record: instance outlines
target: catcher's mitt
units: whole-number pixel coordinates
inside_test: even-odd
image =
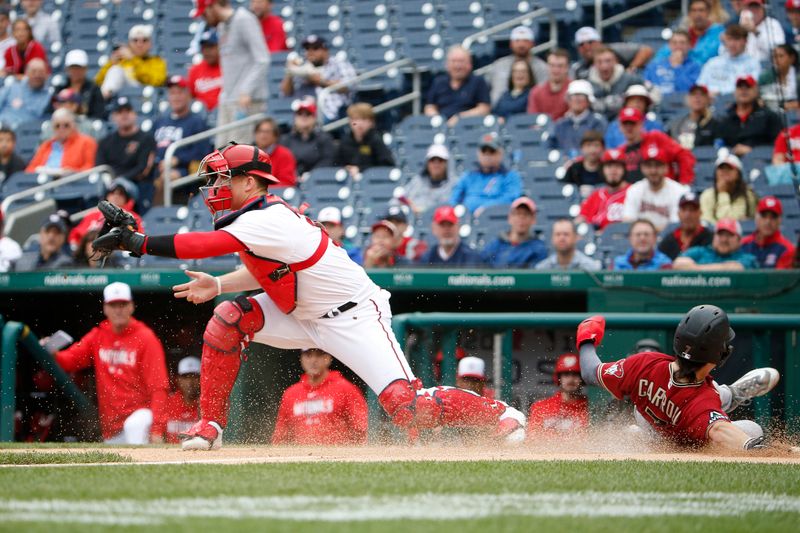
[[[92,243],[94,249],[104,259],[115,250],[129,250],[134,257],[139,257],[145,236],[137,232],[138,226],[133,215],[109,202],[104,200],[98,204],[98,208],[105,218],[105,223],[99,235]]]

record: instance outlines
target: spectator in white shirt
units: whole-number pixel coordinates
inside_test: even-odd
[[[782,26],[775,18],[767,17],[763,0],[746,0],[745,6],[740,15],[740,23],[748,32],[746,53],[755,58],[760,62],[771,61],[771,50],[776,46],[785,43],[785,35]]]
[[[680,198],[690,189],[667,177],[668,154],[656,144],[649,144],[642,147],[641,170],[646,178],[635,183],[628,188],[623,210],[623,220],[629,222],[642,218],[651,221],[660,233],[668,224],[678,222],[678,210]]]
[[[60,27],[52,15],[41,10],[42,4],[42,0],[21,0],[21,4],[24,11],[22,18],[28,21],[32,28],[35,40],[41,43],[48,49],[53,43],[60,43],[62,39]]]

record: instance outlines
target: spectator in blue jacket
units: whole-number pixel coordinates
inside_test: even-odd
[[[469,211],[473,213],[490,205],[510,203],[522,194],[522,181],[520,176],[515,170],[510,170],[503,165],[504,150],[500,144],[496,134],[492,133],[484,136],[478,148],[478,163],[476,169],[465,172],[455,186],[450,201],[451,205],[463,204]]]
[[[613,270],[626,270],[649,271],[670,268],[672,262],[670,258],[656,248],[658,232],[655,226],[649,219],[639,219],[631,224],[628,235],[631,248],[624,254],[614,258]]]
[[[178,149],[172,159],[172,169],[169,177],[164,175],[164,158],[168,147],[175,142],[198,133],[208,130],[208,126],[204,118],[191,110],[192,100],[188,80],[178,75],[173,75],[167,81],[169,109],[156,120],[154,126],[154,134],[156,142],[156,161],[159,171],[159,176],[155,181],[156,194],[154,198],[156,206],[163,198],[164,179],[174,180],[195,171],[198,164],[213,148],[208,141],[189,144]]]
[[[428,249],[418,262],[419,265],[442,267],[457,267],[476,266],[481,263],[480,255],[461,240],[459,233],[460,227],[459,218],[452,206],[445,205],[437,208],[434,213],[431,229],[436,239],[437,244]]]
[[[710,0],[689,0],[688,14],[685,20],[691,48],[688,54],[689,58],[702,67],[708,60],[718,55],[721,42],[721,36],[725,28],[724,24],[714,21],[712,6]],[[654,59],[670,57],[671,52],[669,46],[665,45],[656,54]]]
[[[519,197],[511,204],[508,215],[509,231],[501,234],[497,238],[486,245],[481,254],[482,261],[493,268],[531,268],[547,257],[547,248],[543,241],[533,236],[531,231],[536,222],[536,215],[537,209],[533,200],[527,197]]]
[[[664,95],[676,93],[686,93],[695,83],[700,73],[701,65],[692,59],[689,54],[691,48],[689,35],[686,30],[676,29],[669,40],[669,45],[670,54],[665,57],[658,57],[652,60],[647,66],[644,73],[644,79],[648,81]]]
[[[644,122],[642,131],[646,132],[655,131],[663,132],[665,129],[663,123],[653,114],[648,112],[653,103],[653,101],[650,91],[643,85],[632,85],[626,91],[624,97],[624,108],[630,107],[640,110],[644,116]],[[605,132],[604,140],[607,147],[612,148],[619,147],[627,142],[627,140],[622,132],[621,124],[618,116],[608,126]]]
[[[52,92],[47,83],[47,66],[43,60],[36,58],[29,61],[25,70],[25,78],[16,80],[0,89],[0,122],[7,127],[15,127],[27,121],[44,118],[45,112],[50,102]]]
[[[591,105],[594,100],[594,92],[591,83],[586,80],[574,80],[568,85],[567,94],[568,112],[555,123],[549,134],[548,143],[550,148],[559,150],[571,159],[580,155],[580,148],[584,134],[589,131],[605,131],[607,124],[606,119],[601,115],[592,111]]]

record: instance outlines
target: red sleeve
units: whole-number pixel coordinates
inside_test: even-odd
[[[14,46],[7,48],[4,53],[4,58],[5,70],[10,73],[9,67],[13,65],[12,49],[13,47]]]
[[[163,347],[160,341],[148,327],[143,332],[143,339],[144,348],[142,374],[145,385],[150,395],[151,401],[150,407],[153,413],[153,421],[151,429],[151,433],[155,435],[164,435],[166,431],[167,415],[166,404],[169,387]]]
[[[789,133],[788,131],[784,129],[779,134],[776,138],[774,145],[773,155],[778,154],[782,154],[784,155],[788,153],[786,138]]]
[[[527,435],[530,435],[542,429],[545,414],[542,401],[537,401],[531,405],[529,413],[527,428]]]
[[[159,236],[148,236],[145,240],[142,252],[152,255],[170,257],[176,257],[182,259],[196,259],[220,256],[247,250],[246,246],[229,233],[225,231],[211,231],[209,232],[192,232],[179,234]]]
[[[191,94],[193,98],[197,98],[197,93],[195,85],[196,85],[197,71],[197,65],[193,65],[189,70],[187,76],[188,76],[189,88]]]
[[[282,20],[276,16],[272,24],[270,36],[267,41],[267,45],[270,52],[276,52],[288,50],[286,43],[286,37]]]
[[[676,150],[675,157],[677,161],[679,170],[678,181],[683,184],[693,184],[695,177],[695,167],[696,159],[692,152],[684,148],[678,143],[671,139],[673,146]]]
[[[34,41],[34,46],[32,46],[30,55],[26,59],[26,65],[32,59],[36,58],[40,58],[45,62],[48,72],[51,71],[50,67],[45,49],[40,42]]]
[[[581,206],[580,215],[586,219],[586,222],[592,223],[593,219],[596,214],[598,210],[598,203],[599,195],[597,191],[595,191],[585,200]]]
[[[90,366],[93,361],[93,355],[95,351],[96,337],[99,331],[98,328],[94,328],[81,339],[64,350],[56,352],[55,357],[57,363],[67,372],[73,372]]]
[[[368,410],[365,398],[360,390],[354,385],[348,383],[350,390],[345,391],[349,400],[348,416],[350,429],[350,438],[352,443],[357,444],[367,444],[368,420]]]
[[[281,403],[278,411],[276,423],[272,439],[272,445],[286,444],[290,443],[289,435],[290,431],[290,409],[288,393],[290,389],[287,389],[282,396]]]
[[[627,358],[619,360],[615,362],[603,363],[596,368],[597,376],[599,383],[617,399],[623,399],[625,395],[630,395],[634,387],[636,380],[636,372],[643,358],[641,354],[636,354]]]
[[[795,249],[793,245],[792,247],[787,249],[779,258],[776,265],[776,269],[792,269],[795,255]]]

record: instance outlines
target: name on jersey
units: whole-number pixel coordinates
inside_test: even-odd
[[[222,76],[210,78],[198,78],[195,82],[194,88],[196,93],[203,93],[208,92],[222,88]]]
[[[114,365],[117,366],[135,366],[136,362],[136,352],[134,351],[121,350],[117,349],[100,349],[99,354],[100,360],[110,366]]]
[[[293,412],[294,416],[312,416],[320,414],[326,414],[334,412],[334,403],[332,399],[316,399],[314,400],[308,400],[295,403],[293,407]]]
[[[667,398],[666,392],[662,387],[658,387],[652,382],[646,379],[639,379],[638,395],[647,399],[654,406],[661,410],[670,420],[673,425],[676,425],[681,415],[681,411],[672,401]]]

